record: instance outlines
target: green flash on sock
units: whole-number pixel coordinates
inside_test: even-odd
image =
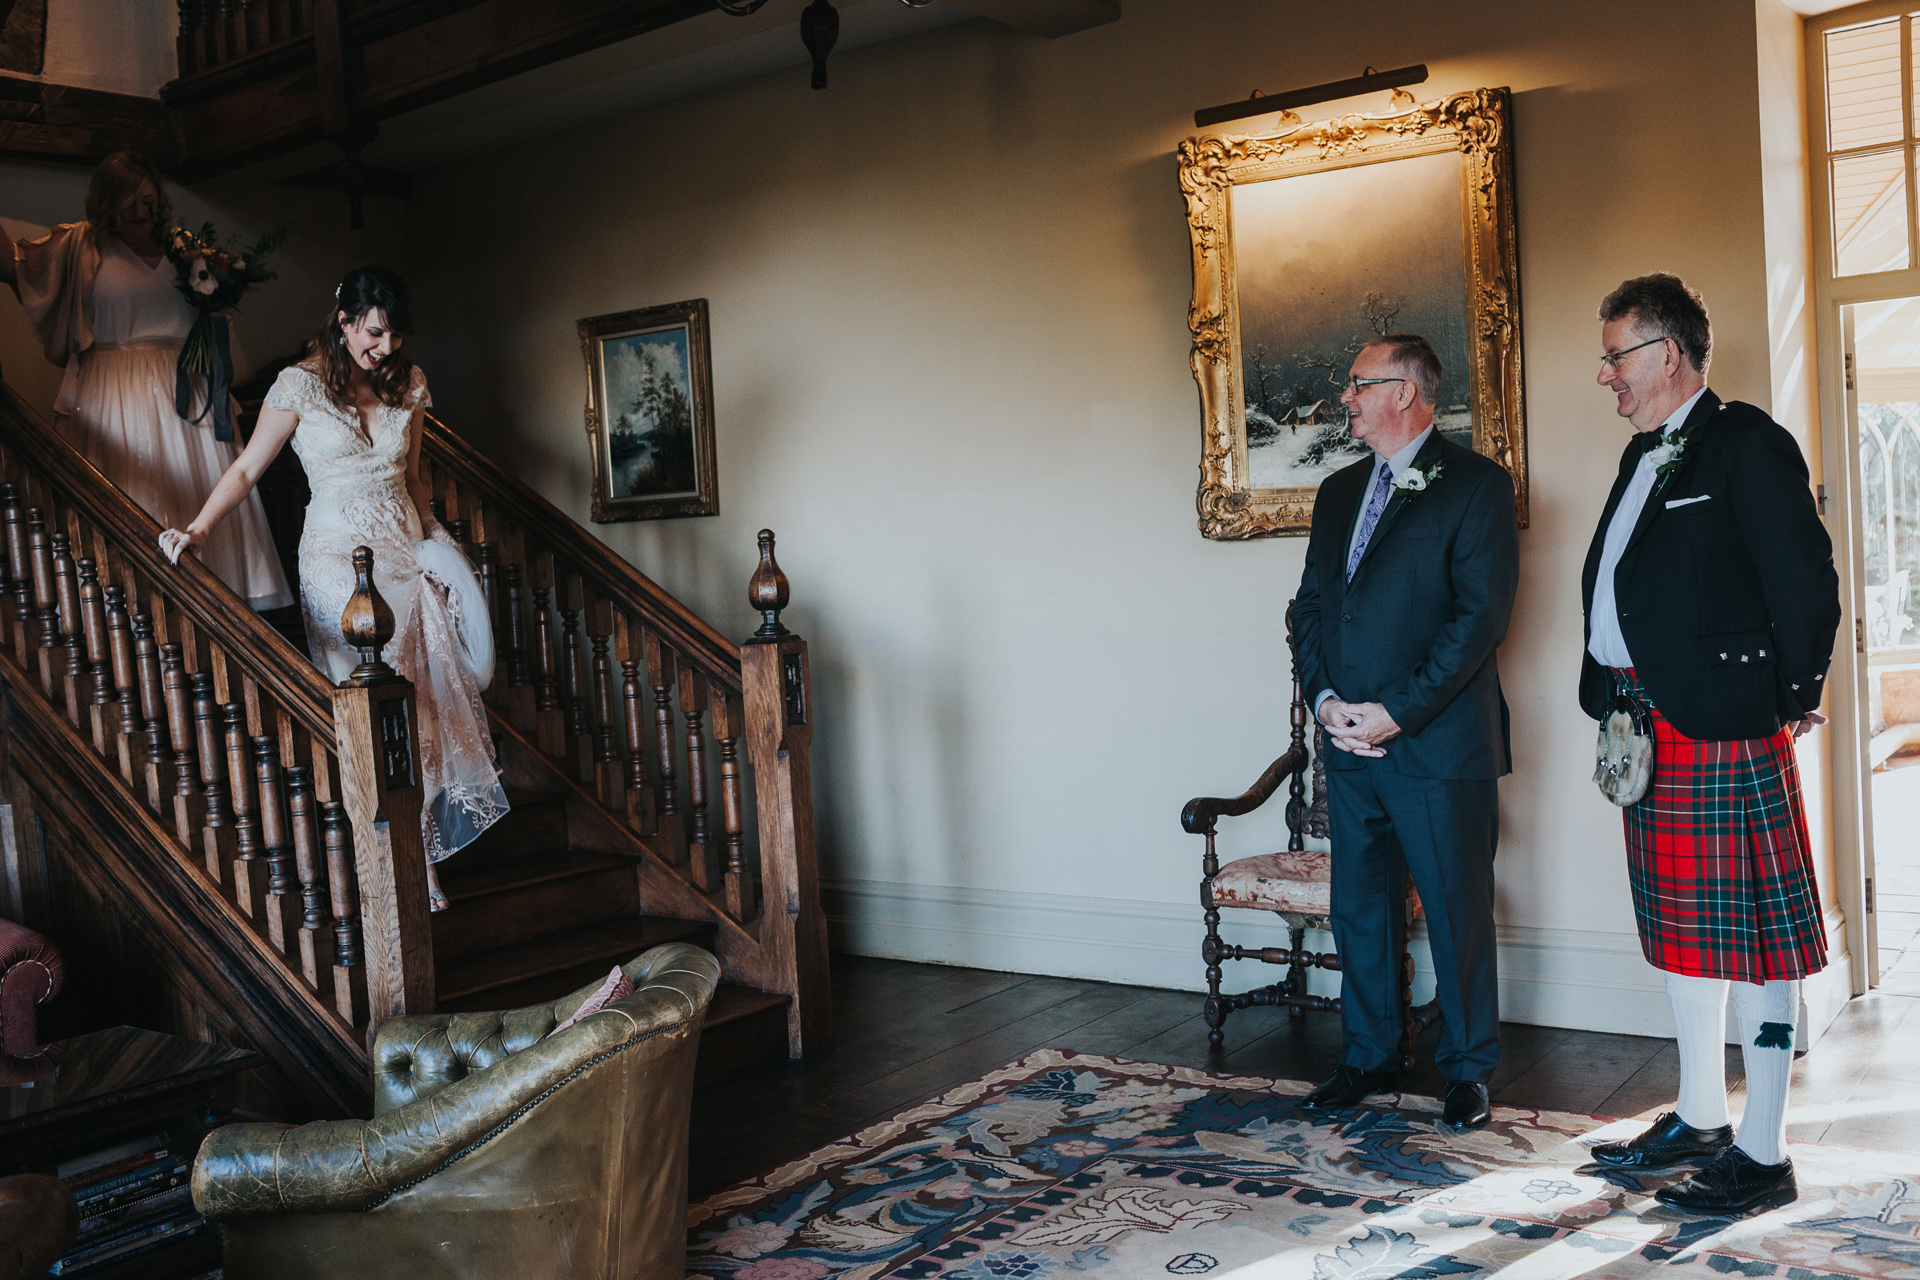
[[[1768,1048],[1792,1049],[1793,1028],[1791,1024],[1772,1022],[1763,1022],[1760,1026],[1760,1032],[1754,1043],[1755,1047]]]

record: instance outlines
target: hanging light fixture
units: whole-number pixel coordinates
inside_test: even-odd
[[[802,40],[813,60],[811,85],[814,90],[824,89],[827,84],[826,58],[837,41],[839,30],[839,15],[830,0],[813,0],[802,13],[800,23]],[[769,0],[713,0],[720,10],[732,16],[747,17],[758,12]],[[912,9],[921,9],[929,6],[934,0],[899,0],[903,5]]]

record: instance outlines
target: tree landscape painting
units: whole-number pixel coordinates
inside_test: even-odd
[[[1391,332],[1414,332],[1428,338],[1442,362],[1444,378],[1436,409],[1436,427],[1463,447],[1474,448],[1461,155],[1449,151],[1235,185],[1232,200],[1248,488],[1257,490],[1310,487],[1369,452],[1350,433],[1340,395],[1354,357],[1369,338]]]
[[[607,405],[610,416],[607,434],[611,495],[615,500],[692,494],[696,489],[695,444],[687,329],[676,327],[609,340],[604,345]]]
[[[589,375],[589,430],[594,438],[594,519],[603,521],[717,513],[706,306],[704,299],[580,321]]]

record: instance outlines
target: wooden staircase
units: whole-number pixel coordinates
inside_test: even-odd
[[[765,622],[746,644],[733,644],[526,487],[433,421],[424,451],[442,520],[468,547],[491,605],[499,660],[488,703],[512,810],[438,869],[452,909],[429,915],[418,833],[420,797],[406,681],[375,675],[332,688],[301,651],[197,564],[168,566],[154,544],[159,529],[12,392],[0,388],[0,683],[7,693],[6,782],[17,837],[0,889],[23,920],[77,954],[113,954],[140,985],[113,1018],[262,1049],[277,1071],[262,1087],[285,1119],[365,1112],[370,1088],[365,1047],[380,1021],[402,1013],[509,1008],[560,996],[661,941],[690,940],[719,956],[727,982],[709,1012],[699,1071],[704,1083],[817,1047],[828,1033],[825,942],[812,843],[807,646],[777,621],[787,593],[766,533],[750,592]],[[394,756],[395,724],[411,756]]]

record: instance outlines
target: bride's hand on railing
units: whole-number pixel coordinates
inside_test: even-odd
[[[158,541],[160,548],[168,557],[172,563],[177,564],[182,554],[190,548],[196,550],[205,544],[206,533],[193,530],[183,531],[169,528],[160,535]]]

